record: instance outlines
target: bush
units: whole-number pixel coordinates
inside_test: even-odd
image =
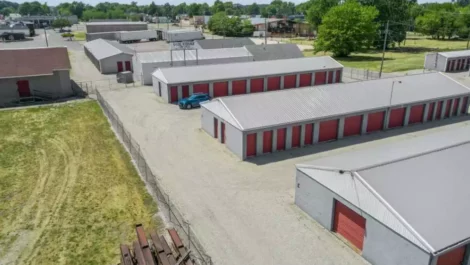
[[[64,33],[60,35],[64,38],[70,38],[74,37],[74,34],[70,33]]]

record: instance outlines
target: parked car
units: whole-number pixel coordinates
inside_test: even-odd
[[[25,35],[24,33],[14,32],[4,32],[0,35],[0,39],[7,41],[6,40],[12,41],[17,40],[21,40],[25,39]]]
[[[70,33],[73,32],[69,29],[61,29],[60,28],[59,33]]]
[[[190,96],[190,97],[179,100],[178,104],[181,109],[190,109],[194,107],[199,107],[201,102],[207,101],[211,99],[209,95],[205,93],[196,93]]]

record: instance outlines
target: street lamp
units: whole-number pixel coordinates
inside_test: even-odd
[[[389,106],[391,106],[392,103],[392,99],[393,95],[394,87],[395,82],[398,82],[399,84],[403,83],[399,80],[394,80],[392,83],[391,91],[390,96],[389,102]]]

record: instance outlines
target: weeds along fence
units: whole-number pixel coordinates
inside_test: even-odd
[[[206,254],[201,244],[196,237],[189,222],[184,219],[180,212],[170,199],[169,195],[165,193],[161,186],[158,182],[156,176],[152,171],[147,162],[138,143],[137,142],[126,129],[121,121],[113,109],[102,96],[99,90],[95,90],[98,101],[105,114],[109,119],[113,128],[130,154],[141,176],[146,184],[157,198],[159,208],[166,216],[181,237],[186,246],[191,250],[191,258],[194,259],[197,264],[206,265],[212,265],[212,261],[210,256]]]

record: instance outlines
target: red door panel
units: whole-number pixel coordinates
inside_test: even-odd
[[[306,124],[305,127],[305,134],[304,143],[305,145],[309,145],[313,144],[313,124]]]
[[[446,118],[450,117],[450,112],[451,108],[452,100],[447,100],[445,114],[445,118]]]
[[[436,108],[436,120],[440,120],[441,118],[442,107],[443,101],[439,101]]]
[[[232,81],[232,95],[246,94],[246,80],[238,80],[236,81]]]
[[[182,97],[185,98],[189,97],[189,86],[187,85],[183,86],[182,87]]]
[[[429,104],[429,107],[427,115],[427,121],[432,121],[433,114],[435,105],[435,103],[433,102]]]
[[[213,84],[213,96],[214,98],[219,97],[228,96],[228,83],[226,82],[219,82]]]
[[[291,146],[292,148],[296,147],[300,147],[301,133],[301,127],[300,125],[298,126],[293,126],[292,129],[292,137]]]
[[[335,209],[334,220],[333,231],[339,234],[360,250],[364,249],[363,248],[364,239],[366,222],[365,218],[361,216],[343,204],[335,200]]]
[[[263,134],[263,153],[268,153],[272,152],[272,148],[273,132],[271,131],[264,131]]]
[[[195,84],[193,87],[193,93],[204,93],[209,94],[209,84]]]
[[[119,61],[120,62],[117,62],[118,73],[119,72],[123,72],[123,63]]]
[[[325,84],[326,80],[326,72],[315,72],[315,78],[314,85],[320,85]]]
[[[333,79],[334,71],[329,71],[328,76],[328,84],[329,84],[333,83]]]
[[[337,70],[336,73],[336,83],[340,83],[341,81],[341,70]]]
[[[388,128],[392,128],[399,127],[403,126],[404,122],[405,115],[406,111],[406,108],[399,108],[395,109],[392,109],[390,115],[389,121]]]
[[[424,113],[425,105],[415,105],[417,106],[412,106],[410,110],[409,123],[409,124],[420,123],[422,122]]]
[[[438,257],[437,265],[460,265],[462,264],[465,257],[465,252],[466,248],[467,247],[463,246],[446,253]]]
[[[31,95],[31,93],[29,85],[29,81],[27,80],[19,80],[21,81],[17,81],[17,86],[18,92],[20,97],[30,97]]]
[[[299,86],[302,87],[311,86],[311,82],[312,74],[310,73],[306,73],[308,74],[300,74]]]
[[[320,123],[319,142],[329,141],[331,140],[335,140],[337,139],[338,125],[339,124],[338,120],[330,120],[328,121],[324,121]]]
[[[384,111],[380,111],[382,112],[370,113],[368,115],[368,120],[367,127],[366,129],[367,133],[377,131],[379,131],[383,129],[385,114],[385,112]]]
[[[246,153],[247,158],[248,157],[257,155],[256,154],[256,133],[252,133],[247,135]]]
[[[462,106],[460,111],[461,111],[462,114],[466,114],[468,110],[467,107],[468,97],[464,97],[463,100]]]
[[[452,116],[456,116],[458,112],[458,108],[460,100],[460,98],[456,98],[454,101],[454,103],[452,109]]]
[[[178,101],[178,91],[177,86],[172,86],[170,89],[170,102],[174,102]]]
[[[286,128],[282,128],[277,130],[277,150],[285,150],[286,136]]]
[[[267,90],[270,91],[279,90],[280,88],[280,82],[281,78],[279,77],[269,77],[268,80],[268,85]]]
[[[250,93],[264,92],[264,78],[260,78],[258,79],[251,79],[250,82]]]
[[[345,137],[354,135],[358,135],[361,133],[362,121],[362,115],[356,115],[358,116],[353,116],[345,118],[344,129],[343,136]]]
[[[214,119],[214,127],[213,125],[214,129],[214,138],[218,138],[218,121],[215,117]]]
[[[129,61],[125,61],[125,67],[126,71],[132,71],[131,66],[131,62]]]
[[[296,86],[296,75],[287,75],[285,76],[284,77],[284,89],[293,88],[297,87]]]
[[[226,141],[225,127],[225,123],[221,122],[221,143],[225,143]]]

